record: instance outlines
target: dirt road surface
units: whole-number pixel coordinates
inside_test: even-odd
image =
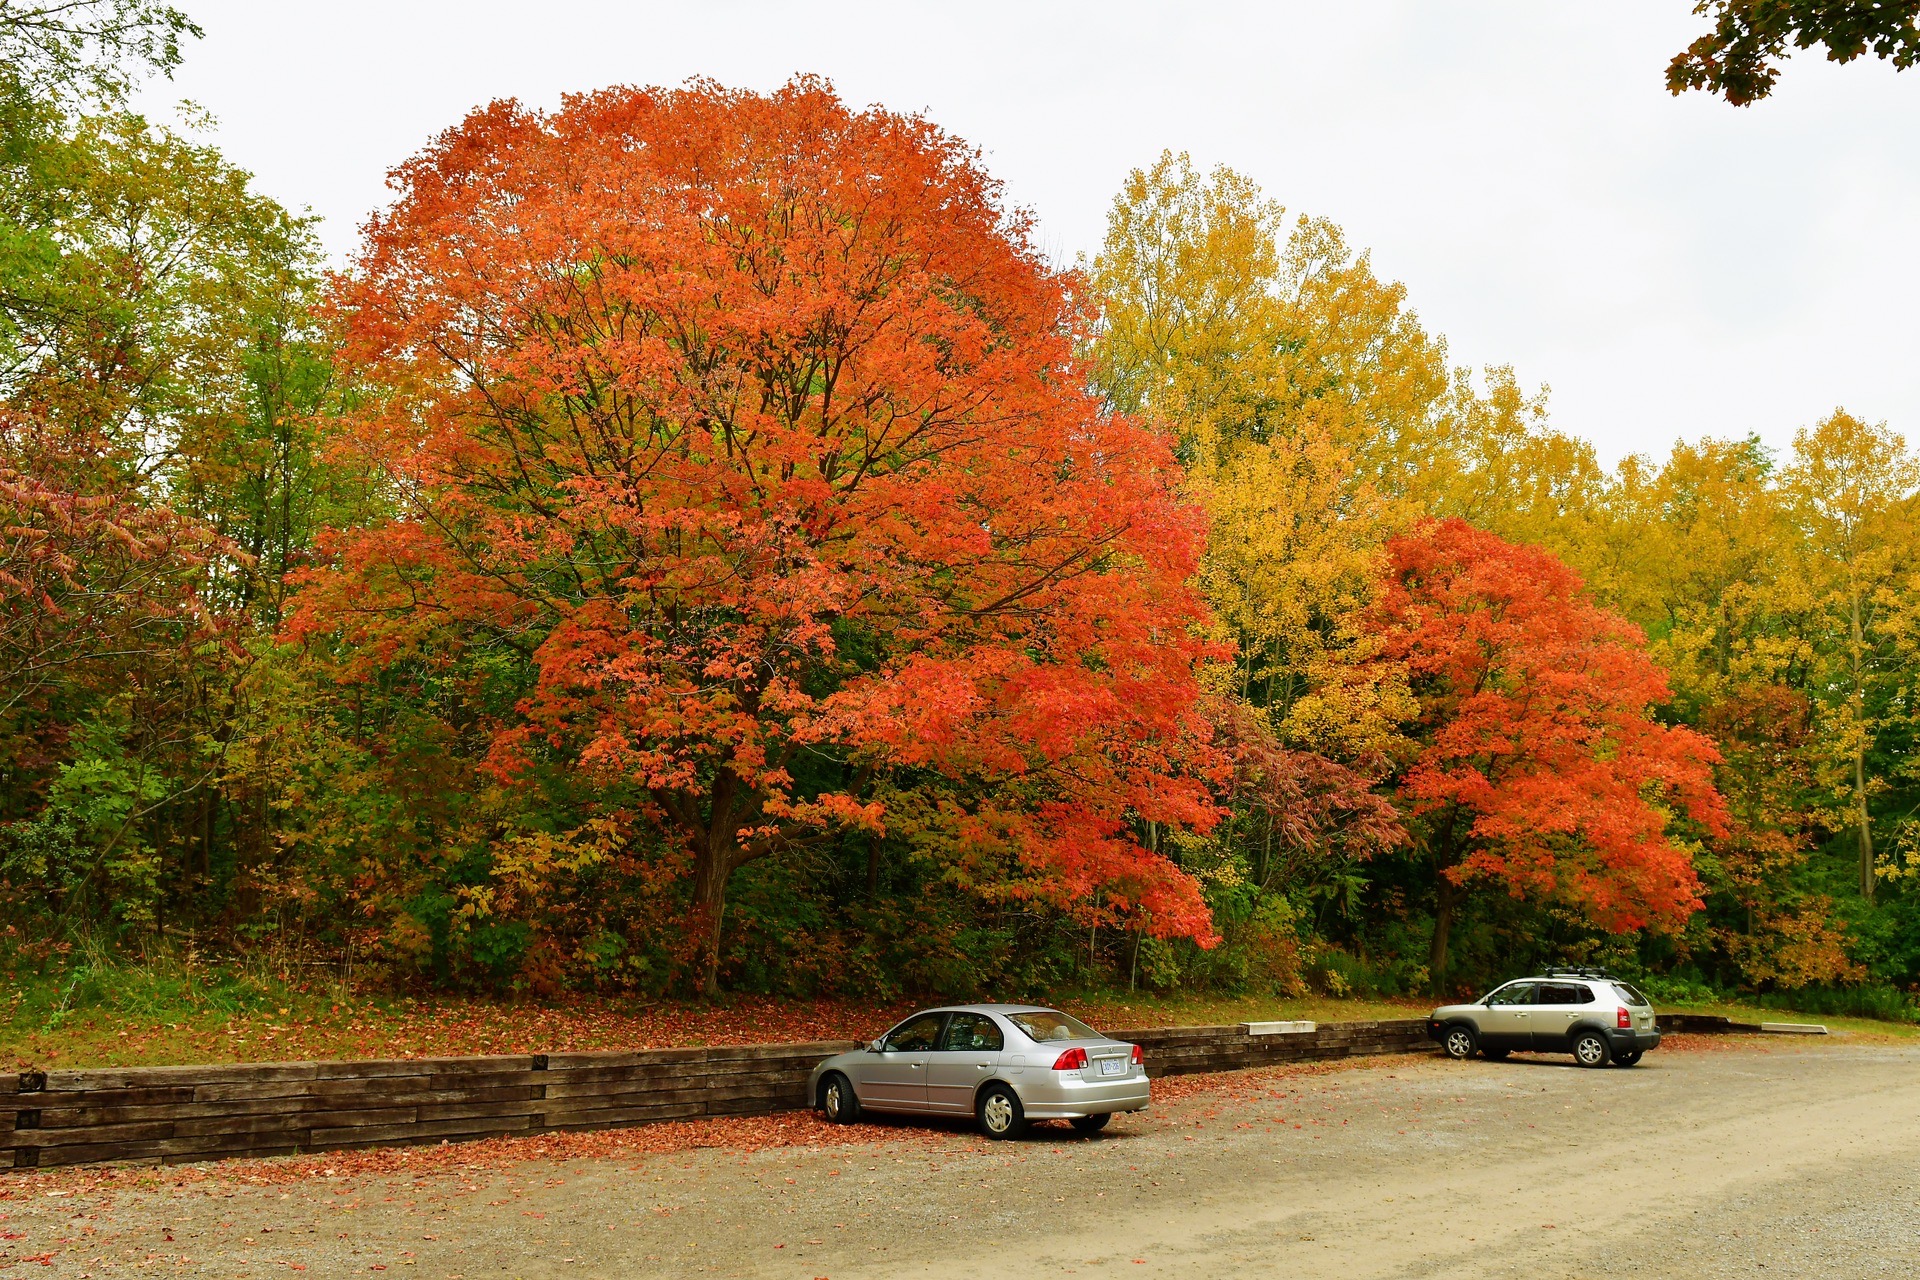
[[[253,1185],[224,1175],[146,1190],[0,1178],[0,1277],[241,1276],[599,1277],[724,1276],[796,1278],[1097,1276],[1474,1277],[1920,1277],[1920,1046],[1745,1040],[1653,1053],[1636,1069],[1580,1070],[1561,1057],[1492,1063],[1399,1057],[1328,1072],[1272,1071],[1173,1082],[1151,1112],[1122,1119],[1093,1141],[1048,1125],[1023,1142],[991,1145],[963,1130],[891,1124],[820,1132],[830,1145],[509,1164],[423,1172],[316,1176],[285,1185]]]

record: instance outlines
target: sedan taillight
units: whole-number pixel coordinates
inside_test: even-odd
[[[1144,1055],[1141,1046],[1137,1045],[1132,1046],[1131,1055],[1131,1064],[1138,1066],[1144,1066]]]
[[[1632,1023],[1630,1011],[1624,1007],[1620,1007],[1617,1011],[1617,1019],[1616,1026],[1620,1029],[1632,1029]]]
[[[1088,1063],[1088,1057],[1085,1049],[1076,1047],[1063,1052],[1053,1064],[1052,1069],[1056,1071],[1078,1070],[1086,1067]]]

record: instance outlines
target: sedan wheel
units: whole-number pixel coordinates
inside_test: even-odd
[[[1573,1052],[1577,1062],[1583,1067],[1597,1068],[1606,1066],[1611,1056],[1606,1040],[1596,1032],[1588,1032],[1580,1033],[1573,1046]]]
[[[1070,1120],[1071,1127],[1078,1132],[1090,1135],[1099,1131],[1107,1125],[1112,1118],[1111,1113],[1098,1114],[1074,1118]]]
[[[1477,1037],[1471,1028],[1463,1025],[1450,1028],[1441,1042],[1448,1057],[1458,1060],[1464,1060],[1472,1056],[1477,1046]]]
[[[857,1121],[860,1113],[860,1105],[848,1079],[837,1072],[828,1075],[822,1083],[820,1097],[821,1110],[829,1122],[846,1124]]]
[[[982,1131],[990,1139],[1008,1139],[1020,1136],[1026,1129],[1024,1109],[1019,1099],[1010,1088],[1002,1084],[994,1084],[982,1092],[977,1103],[977,1120]]]

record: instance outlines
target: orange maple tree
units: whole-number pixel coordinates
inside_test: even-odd
[[[1450,928],[1472,885],[1483,883],[1576,906],[1606,929],[1681,924],[1700,904],[1700,886],[1687,849],[1671,832],[1681,815],[1714,836],[1726,834],[1725,808],[1711,777],[1719,757],[1708,739],[1688,728],[1663,726],[1651,711],[1670,697],[1664,676],[1643,651],[1639,629],[1589,600],[1576,573],[1543,548],[1513,544],[1456,519],[1428,522],[1389,544],[1389,577],[1377,609],[1387,658],[1404,663],[1421,708],[1415,728],[1419,752],[1397,777],[1397,790],[1436,873],[1436,919],[1429,964],[1437,986],[1445,974]]]
[[[342,644],[365,676],[434,633],[523,648],[538,676],[512,715],[493,727],[492,768],[509,779],[538,751],[642,791],[647,821],[674,832],[691,854],[694,920],[713,989],[726,881],[737,867],[778,850],[914,823],[910,838],[1017,865],[1009,891],[1139,914],[1161,935],[1211,936],[1196,883],[1135,837],[1142,823],[1210,827],[1214,757],[1196,702],[1202,604],[1191,587],[1203,522],[1176,494],[1177,469],[1164,439],[1104,411],[1073,367],[1080,322],[1065,278],[1047,268],[971,151],[920,118],[846,108],[823,82],[801,79],[766,97],[698,83],[676,91],[617,89],[571,98],[549,115],[504,102],[477,111],[396,172],[397,203],[371,222],[357,268],[335,291],[345,360],[365,394],[341,428],[346,451],[382,475],[396,514],[330,541],[331,567],[307,577],[290,635]]]

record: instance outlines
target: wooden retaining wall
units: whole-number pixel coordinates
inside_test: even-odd
[[[68,1070],[0,1075],[0,1171],[94,1162],[172,1163],[634,1126],[657,1121],[805,1109],[808,1073],[823,1058],[856,1046],[852,1041],[749,1046],[435,1059]],[[1142,1045],[1151,1077],[1221,1071],[1353,1056],[1431,1052],[1423,1019],[1321,1024],[1312,1031],[1253,1036],[1237,1025],[1118,1030],[1111,1035]],[[1661,1015],[1663,1031],[1756,1032],[1761,1027],[1702,1015]]]
[[[632,1126],[657,1121],[805,1109],[807,1076],[820,1059],[853,1047],[853,1041],[799,1044],[466,1058],[68,1070],[0,1076],[0,1169],[105,1162],[173,1163]],[[1144,1045],[1151,1075],[1230,1070],[1284,1062],[1425,1049],[1422,1023],[1414,1021],[1325,1025],[1310,1033],[1254,1037],[1235,1027],[1156,1028],[1114,1033]]]
[[[30,1168],[105,1161],[172,1163],[630,1126],[660,1120],[763,1113],[804,1108],[806,1076],[820,1059],[854,1046],[850,1041],[755,1046],[439,1059],[68,1070],[0,1076],[0,1168]]]
[[[1736,1022],[1725,1016],[1690,1014],[1658,1014],[1657,1023],[1663,1034],[1682,1032],[1688,1033],[1723,1034],[1741,1033],[1756,1034],[1763,1032],[1765,1028],[1760,1024]]]
[[[1294,1062],[1328,1060],[1350,1056],[1424,1052],[1434,1047],[1426,1036],[1424,1019],[1319,1024],[1312,1032],[1250,1036],[1238,1026],[1202,1026],[1111,1031],[1112,1037],[1142,1045],[1150,1077],[1235,1070]]]

